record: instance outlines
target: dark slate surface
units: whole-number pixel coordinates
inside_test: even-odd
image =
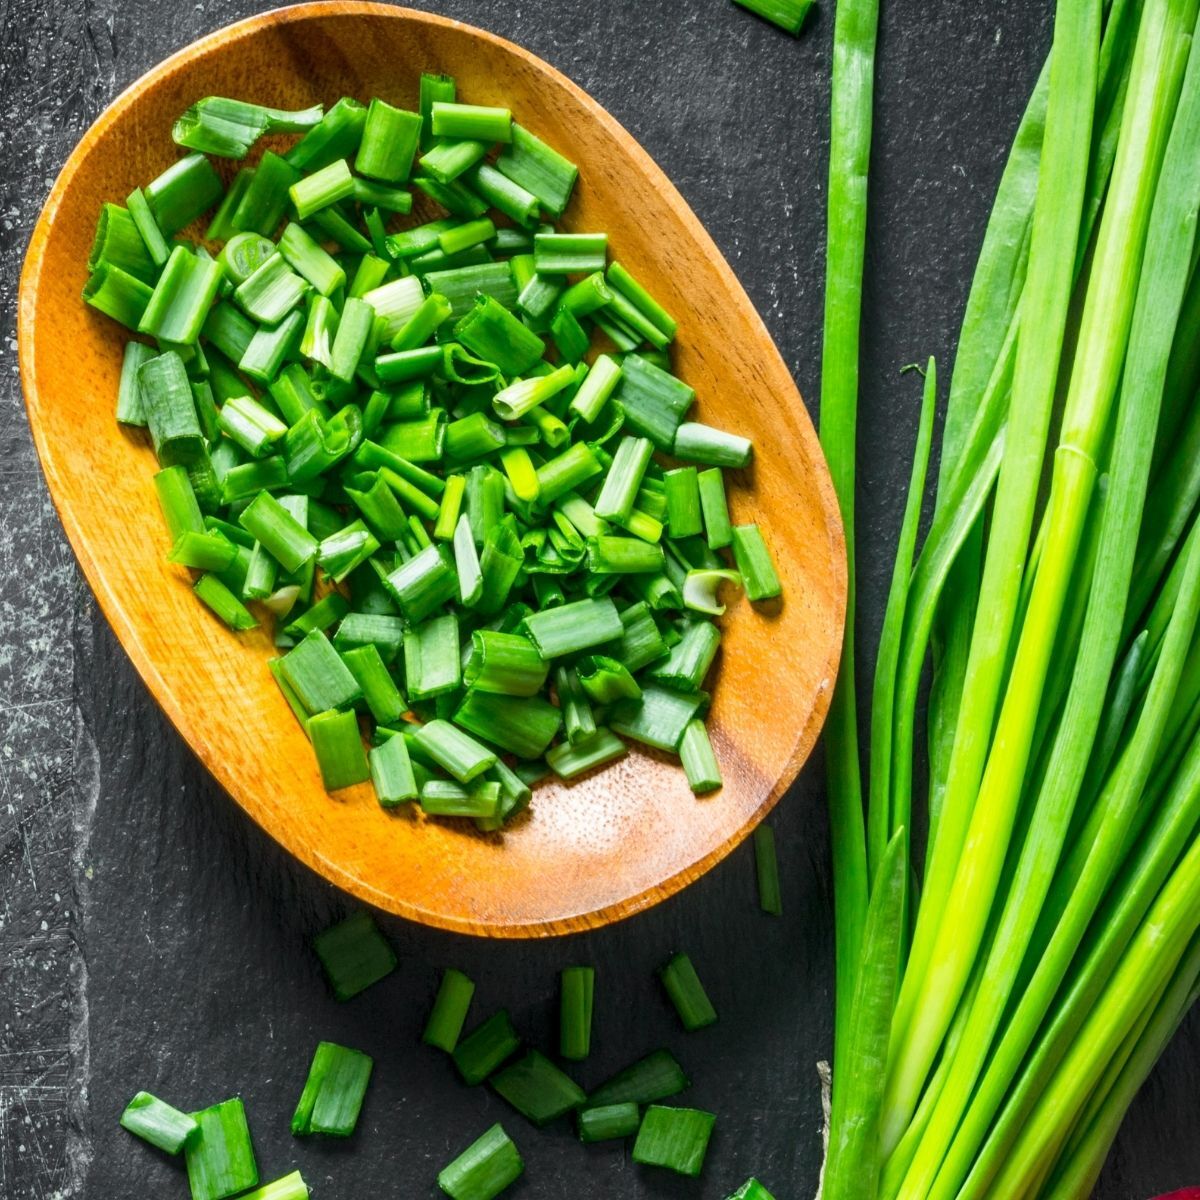
[[[788,913],[776,922],[756,911],[751,858],[745,849],[658,910],[593,936],[533,945],[485,944],[388,921],[402,964],[391,979],[345,1007],[329,1000],[305,939],[347,907],[343,898],[287,859],[218,791],[153,704],[83,587],[41,481],[20,401],[13,336],[16,280],[27,237],[51,180],[77,137],[116,93],[171,50],[266,5],[250,0],[2,0],[0,13],[0,635],[0,1194],[8,1200],[186,1195],[178,1170],[116,1128],[122,1103],[141,1086],[196,1107],[241,1091],[249,1109],[264,1179],[301,1166],[320,1197],[432,1197],[436,1169],[493,1120],[504,1118],[529,1160],[516,1196],[723,1197],[754,1171],[784,1200],[812,1195],[820,1159],[817,1060],[828,1056],[831,967],[827,837],[819,762],[812,763],[776,815]],[[795,43],[722,0],[445,0],[440,9],[521,42],[572,76],[622,120],[676,181],[743,279],[812,404],[818,365],[831,3],[827,0],[805,37]],[[867,296],[862,445],[862,617],[873,637],[903,490],[918,395],[897,369],[918,357],[950,354],[975,254],[1009,139],[1048,43],[1050,0],[897,0],[884,6]],[[534,1042],[551,1041],[556,970],[576,960],[598,965],[596,1048],[581,1077],[590,1084],[635,1054],[667,1042],[695,1076],[691,1101],[721,1114],[705,1180],[696,1184],[643,1174],[619,1146],[583,1150],[564,1129],[538,1135],[486,1090],[462,1091],[444,1060],[415,1041],[441,966],[455,963],[478,980],[476,1017],[503,1003]],[[1135,1106],[1100,1194],[1135,1198],[1200,1179],[1196,1110],[1200,1025],[1193,1019]],[[376,1055],[378,1066],[360,1129],[350,1145],[296,1144],[286,1126],[316,1039],[340,1040]],[[690,950],[723,1017],[716,1029],[684,1037],[659,994],[651,971],[673,946]]]

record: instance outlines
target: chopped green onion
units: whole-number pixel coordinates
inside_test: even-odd
[[[685,1029],[690,1032],[706,1027],[716,1022],[717,1015],[687,954],[677,953],[659,970],[659,976],[676,1010]]]
[[[496,166],[504,175],[535,195],[548,212],[555,217],[560,217],[568,205],[578,174],[578,169],[565,158],[520,125],[515,123],[512,127],[512,141],[498,157]]]
[[[307,282],[299,275],[292,271],[283,255],[276,253],[267,258],[248,278],[235,289],[234,298],[250,317],[265,324],[274,325],[300,303],[309,289]]]
[[[310,1192],[298,1170],[288,1175],[245,1194],[238,1200],[309,1200]]]
[[[300,642],[280,660],[280,670],[310,714],[320,714],[329,710],[349,706],[362,694],[358,683],[324,633],[319,629],[311,629]]]
[[[452,1055],[459,1040],[475,989],[475,984],[462,972],[449,968],[444,973],[422,1037],[423,1042],[438,1048]]]
[[[365,701],[375,721],[381,725],[390,725],[399,720],[407,708],[404,698],[395,683],[377,647],[373,643],[344,650],[341,654],[344,662],[360,687]]]
[[[627,668],[617,660],[603,655],[592,655],[580,659],[576,665],[577,678],[594,703],[604,706],[626,699],[641,699],[642,689]]]
[[[118,422],[131,425],[146,426],[146,418],[138,381],[138,373],[142,365],[156,355],[154,349],[142,343],[130,340],[126,343],[123,356],[115,415]]]
[[[130,1101],[121,1115],[120,1125],[145,1141],[169,1154],[178,1154],[200,1135],[200,1126],[193,1117],[178,1110],[147,1092],[142,1091],[137,1093]]]
[[[159,228],[143,192],[140,188],[135,188],[128,197],[126,203],[128,212],[133,221],[151,259],[156,267],[162,267],[167,261],[171,252],[169,247]]]
[[[331,710],[312,715],[306,723],[306,730],[312,743],[324,786],[327,791],[333,791],[367,781],[370,773],[356,717],[353,713]]]
[[[453,316],[461,317],[472,308],[480,294],[490,296],[507,309],[515,307],[517,299],[516,288],[509,262],[489,262],[452,269],[432,271],[425,275],[425,284],[431,293],[435,292],[445,296],[451,303]]]
[[[711,466],[740,468],[749,465],[753,447],[748,439],[697,422],[685,422],[676,429],[673,453],[678,458]]]
[[[418,147],[421,129],[421,115],[396,108],[375,97],[370,103],[354,165],[359,173],[387,183],[403,182],[409,178],[414,157]]]
[[[583,966],[565,967],[561,974],[560,1017],[560,1054],[563,1058],[574,1061],[581,1061],[589,1055],[593,1010],[595,968]]]
[[[306,132],[320,123],[324,111],[320,105],[292,112],[264,107],[240,100],[208,96],[189,106],[173,125],[172,137],[176,144],[200,152],[228,158],[243,158],[260,137],[267,133],[289,133]]]
[[[503,420],[517,420],[554,397],[571,385],[575,371],[568,365],[564,365],[547,374],[516,381],[497,392],[491,401],[496,412]]]
[[[509,178],[485,160],[466,176],[471,186],[484,202],[527,229],[535,225],[539,214],[539,204],[537,196]],[[501,241],[516,232],[503,229],[498,231],[493,247],[499,250]],[[532,239],[523,239],[522,244],[532,247]]]
[[[205,232],[205,241],[223,241],[231,238],[238,232],[232,220],[253,179],[255,172],[254,168],[241,168],[237,172],[221,200]]]
[[[493,1075],[490,1080],[492,1087],[518,1111],[535,1125],[541,1127],[579,1107],[586,1101],[586,1092],[539,1051],[531,1050],[525,1056]]]
[[[370,777],[379,803],[385,807],[393,807],[417,799],[419,792],[405,739],[397,735],[370,749],[367,754]]]
[[[114,319],[127,328],[136,331],[152,295],[152,290],[146,283],[118,267],[103,261],[88,279],[82,294],[85,302]]]
[[[492,296],[481,295],[470,312],[455,325],[455,337],[465,346],[480,357],[497,365],[505,375],[520,375],[540,360],[545,350],[544,342],[529,330]],[[497,405],[497,411],[503,415],[503,410]]]
[[[607,354],[601,354],[595,360],[571,402],[570,409],[586,422],[594,422],[613,393],[623,373],[619,364]]]
[[[576,601],[550,610],[532,614],[524,621],[524,630],[545,660],[579,652],[620,637],[624,629],[614,604],[608,597]]]
[[[679,753],[690,788],[696,794],[705,794],[721,788],[723,782],[719,766],[703,720],[693,719],[687,726],[679,746]]]
[[[498,816],[500,807],[500,785],[494,781],[478,781],[468,786],[450,780],[430,779],[422,785],[420,803],[424,812],[432,816],[473,818],[478,821],[491,822]]]
[[[177,537],[168,556],[168,561],[194,569],[219,573],[229,567],[237,555],[237,547],[220,533],[187,531]]]
[[[699,691],[718,651],[721,637],[719,629],[710,622],[696,620],[685,624],[679,641],[672,647],[666,660],[657,664],[649,673],[652,678],[679,691],[695,693]]]
[[[591,736],[575,743],[567,742],[554,747],[546,753],[546,762],[557,775],[564,779],[573,779],[597,767],[606,765],[623,757],[628,752],[625,743],[604,727],[598,727]]]
[[[90,273],[98,272],[103,268],[115,268],[146,285],[152,283],[157,274],[158,266],[151,255],[137,222],[128,210],[120,205],[105,202],[102,206],[86,267]]]
[[[409,697],[414,700],[424,700],[456,690],[460,683],[460,662],[457,618],[452,613],[430,619],[406,630],[404,637],[405,676]]]
[[[238,523],[245,529],[273,555],[287,572],[296,572],[317,556],[320,546],[315,538],[282,504],[267,492],[263,491],[239,514]]]
[[[189,532],[202,533],[205,529],[204,520],[186,470],[183,466],[176,465],[157,472],[154,477],[155,488],[165,521],[173,543],[182,535]]]
[[[609,286],[631,303],[647,319],[655,326],[668,341],[673,340],[677,329],[677,323],[651,296],[641,284],[618,262],[615,261],[609,265],[606,276]]]
[[[482,160],[488,151],[488,143],[475,139],[440,141],[422,156],[419,161],[424,172],[442,184],[449,184]]]
[[[163,466],[191,463],[203,453],[203,438],[191,389],[183,362],[175,351],[168,352],[148,359],[138,368],[137,380],[144,413],[156,455]]]
[[[461,783],[468,784],[497,763],[496,755],[450,723],[442,720],[433,720],[420,727],[414,735],[415,742],[426,755]]]
[[[422,120],[421,141],[422,146],[430,144],[433,138],[432,127],[432,105],[437,102],[454,102],[457,98],[455,78],[444,74],[422,73],[419,82],[419,109]]]
[[[549,460],[538,468],[539,501],[542,506],[547,506],[567,493],[574,490],[603,470],[603,466],[592,447],[586,443],[580,442],[574,444],[555,458]]]
[[[756,523],[732,527],[732,547],[738,570],[741,575],[747,598],[754,602],[778,597],[782,590],[771,556],[760,531]]]
[[[686,467],[666,472],[664,478],[666,486],[667,522],[671,537],[676,539],[698,535],[702,532],[701,503],[697,471],[695,467]]]
[[[438,138],[462,139],[473,138],[489,142],[510,142],[512,138],[512,121],[511,112],[505,108],[463,104],[447,101],[434,101],[431,105],[431,133]]]
[[[503,696],[469,690],[453,715],[454,722],[477,737],[521,758],[531,759],[543,756],[561,726],[561,716],[557,708],[538,696],[524,698]]]
[[[348,297],[344,302],[329,355],[328,367],[331,375],[349,384],[354,378],[371,335],[376,316],[374,309],[364,300]]]
[[[345,159],[340,159],[293,183],[288,190],[288,194],[300,220],[305,221],[322,210],[354,195],[354,181]]]
[[[471,649],[464,666],[463,679],[466,686],[484,692],[526,697],[535,695],[541,690],[550,668],[528,637],[491,630],[477,630],[472,634]]]
[[[633,510],[635,500],[650,462],[654,447],[648,438],[626,437],[621,439],[594,505],[595,512],[599,517],[619,523],[627,521]],[[661,563],[654,569],[661,569]]]
[[[230,221],[234,228],[243,231],[254,231],[266,237],[271,237],[288,208],[290,187],[302,177],[286,160],[268,150],[262,156]]]
[[[538,233],[534,240],[535,270],[542,275],[587,274],[605,269],[608,237],[603,233],[590,234],[570,233]]]
[[[222,183],[213,165],[203,154],[193,153],[182,158],[144,187],[143,191],[153,216],[163,236],[170,238],[198,217],[217,201],[222,192]]]
[[[633,1161],[640,1164],[662,1167],[689,1177],[697,1177],[701,1172],[715,1120],[715,1115],[701,1110],[651,1105],[645,1113],[632,1152]]]
[[[611,574],[616,575],[655,574],[661,572],[664,566],[664,554],[661,547],[636,537],[608,536],[587,538],[587,558],[589,571],[596,575]]]
[[[235,1098],[191,1114],[200,1131],[185,1147],[185,1156],[188,1181],[193,1200],[224,1200],[255,1186],[259,1177],[242,1099]]]
[[[333,161],[350,157],[360,144],[367,108],[354,98],[343,97],[286,153],[285,159],[296,170],[317,170]]]
[[[751,1177],[735,1192],[727,1200],[774,1200],[774,1196],[755,1178]],[[806,7],[812,0],[802,0]],[[766,2],[781,2],[781,0],[766,0]],[[737,0],[743,4],[746,0]],[[764,0],[757,0],[757,2],[764,2]]]
[[[733,538],[722,474],[718,466],[698,473],[698,484],[707,544],[714,550],[729,546]]]
[[[677,429],[694,400],[693,389],[640,355],[630,353],[622,361],[622,379],[613,397],[624,409],[626,422],[633,431],[650,438],[661,451],[674,452]]]
[[[386,577],[385,583],[406,618],[414,624],[424,621],[458,593],[458,580],[455,570],[450,566],[437,546],[430,544]]]
[[[782,905],[775,837],[772,827],[761,823],[754,831],[754,843],[759,900],[761,909],[769,914],[779,916],[782,912]]]
[[[588,1107],[580,1110],[577,1115],[577,1128],[580,1141],[587,1144],[624,1138],[636,1133],[641,1122],[641,1116],[638,1106],[630,1101],[596,1107]]]
[[[623,1103],[648,1104],[677,1095],[690,1086],[690,1081],[679,1064],[668,1050],[660,1049],[623,1069],[589,1094],[588,1109]]]
[[[524,1169],[524,1163],[517,1148],[500,1125],[496,1124],[478,1139],[440,1172],[438,1178],[439,1187],[454,1200],[492,1200],[519,1177]]]
[[[481,1083],[517,1051],[521,1043],[506,1010],[501,1009],[472,1031],[466,1038],[461,1040],[453,1052],[454,1063],[466,1084],[475,1085]]]
[[[323,931],[313,939],[313,947],[326,973],[335,997],[342,1001],[348,1000],[391,973],[397,965],[396,956],[368,911],[360,910],[345,920]]]
[[[258,622],[253,615],[215,574],[205,574],[196,583],[193,589],[198,598],[231,628],[237,631],[245,631],[257,627]]]
[[[346,277],[344,268],[320,246],[303,227],[293,222],[288,224],[279,240],[279,252],[295,271],[310,283],[315,290],[323,296],[330,296],[345,284]]]
[[[322,1041],[318,1045],[299,1101],[291,1122],[291,1132],[297,1136],[320,1134],[347,1138],[354,1132],[373,1067],[373,1060],[366,1054],[334,1043]]]

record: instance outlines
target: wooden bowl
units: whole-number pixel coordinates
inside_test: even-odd
[[[58,177],[31,239],[18,299],[20,363],[31,428],[54,501],[82,567],[113,629],[159,703],[205,765],[250,816],[296,856],[337,885],[380,908],[442,928],[508,938],[560,934],[601,925],[650,906],[696,878],[742,841],[785,791],[813,746],[828,707],[841,641],[846,585],[842,527],[824,459],[797,390],[761,320],[720,253],[669,180],[619,124],[567,78],[514,44],[460,23],[400,8],[350,2],[309,4],[264,14],[210,35],[170,58],[124,92],[88,131]],[[530,811],[502,835],[483,836],[459,824],[427,820],[416,810],[384,812],[366,785],[329,797],[320,785],[312,751],[265,668],[274,652],[266,631],[234,636],[199,605],[180,570],[165,562],[166,536],[152,486],[153,456],[144,438],[119,428],[113,416],[124,331],[80,301],[98,208],[154,177],[177,156],[169,133],[173,118],[197,97],[221,93],[292,109],[347,94],[415,107],[420,70],[452,73],[471,102],[508,105],[541,136],[579,162],[581,177],[566,225],[608,231],[613,251],[680,320],[675,370],[697,390],[699,418],[753,437],[757,460],[731,488],[734,520],[759,520],[775,553],[786,596],[774,612],[735,602],[727,615],[710,729],[726,785],[709,798],[694,799],[677,764],[637,750],[617,766],[570,785],[539,785]]]

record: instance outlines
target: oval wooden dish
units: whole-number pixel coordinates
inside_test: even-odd
[[[253,819],[312,869],[369,903],[420,922],[473,934],[523,938],[579,931],[643,910],[696,878],[743,840],[787,788],[813,746],[828,707],[840,646],[846,588],[843,541],[836,503],[819,445],[793,381],[764,326],[726,262],[669,180],[617,122],[568,79],[524,50],[478,29],[423,13],[366,3],[323,3],[270,12],[219,31],[168,59],[122,94],[88,131],[57,179],[32,237],[19,292],[20,366],[32,431],[54,501],[80,563],[112,627],[159,703],[208,769]],[[549,782],[537,787],[532,808],[502,835],[483,836],[463,823],[426,820],[417,810],[385,813],[366,785],[329,796],[322,790],[312,752],[266,668],[273,651],[267,631],[233,635],[205,611],[164,556],[167,546],[151,478],[155,463],[147,441],[118,427],[113,416],[124,331],[79,300],[98,210],[160,173],[175,157],[170,124],[191,101],[214,93],[287,108],[375,95],[414,109],[421,70],[450,73],[471,103],[504,105],[580,164],[581,178],[565,224],[609,231],[613,251],[681,321],[674,369],[698,391],[698,418],[754,438],[756,462],[732,490],[734,518],[763,523],[786,591],[777,612],[756,612],[739,599],[726,616],[711,730],[726,782],[720,793],[696,800],[677,764],[636,749],[619,765],[567,786]]]

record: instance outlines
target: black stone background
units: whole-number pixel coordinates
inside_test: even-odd
[[[0,0],[0,880],[0,1196],[12,1200],[187,1195],[177,1167],[117,1129],[122,1104],[139,1087],[196,1108],[241,1092],[248,1107],[264,1181],[300,1165],[318,1197],[433,1197],[436,1170],[493,1121],[503,1120],[528,1159],[516,1197],[725,1197],[753,1171],[783,1200],[812,1196],[820,1160],[820,1108],[815,1063],[829,1054],[831,991],[829,861],[819,753],[776,813],[787,915],[776,921],[757,912],[749,846],[655,911],[592,935],[535,944],[488,944],[386,919],[402,962],[395,976],[344,1007],[330,1000],[307,946],[308,935],[348,909],[348,901],[279,851],[216,787],[154,705],[83,586],[40,477],[21,402],[14,342],[16,280],[29,233],[53,177],[80,134],[119,90],[189,40],[270,5],[252,0]],[[441,11],[510,37],[565,71],[619,118],[674,179],[740,275],[814,410],[817,396],[832,2],[825,0],[798,42],[722,0],[440,0]],[[932,352],[949,363],[978,245],[1008,144],[1048,44],[1051,0],[885,0],[880,41],[861,419],[861,611],[867,643],[876,637],[915,425],[918,385],[898,368]],[[417,1041],[441,967],[458,965],[479,982],[472,1021],[503,1003],[534,1044],[553,1046],[557,969],[574,961],[598,967],[594,1055],[580,1073],[587,1085],[660,1043],[672,1046],[695,1077],[688,1101],[721,1114],[704,1179],[695,1183],[643,1172],[620,1145],[582,1149],[565,1126],[538,1134],[487,1090],[459,1087],[446,1060]],[[1136,1104],[1098,1194],[1132,1199],[1200,1180],[1200,1026],[1193,1017]],[[287,1123],[317,1039],[344,1041],[376,1056],[377,1068],[359,1130],[348,1145],[293,1141]],[[722,1016],[716,1028],[684,1036],[659,993],[652,971],[673,947],[690,951]]]

